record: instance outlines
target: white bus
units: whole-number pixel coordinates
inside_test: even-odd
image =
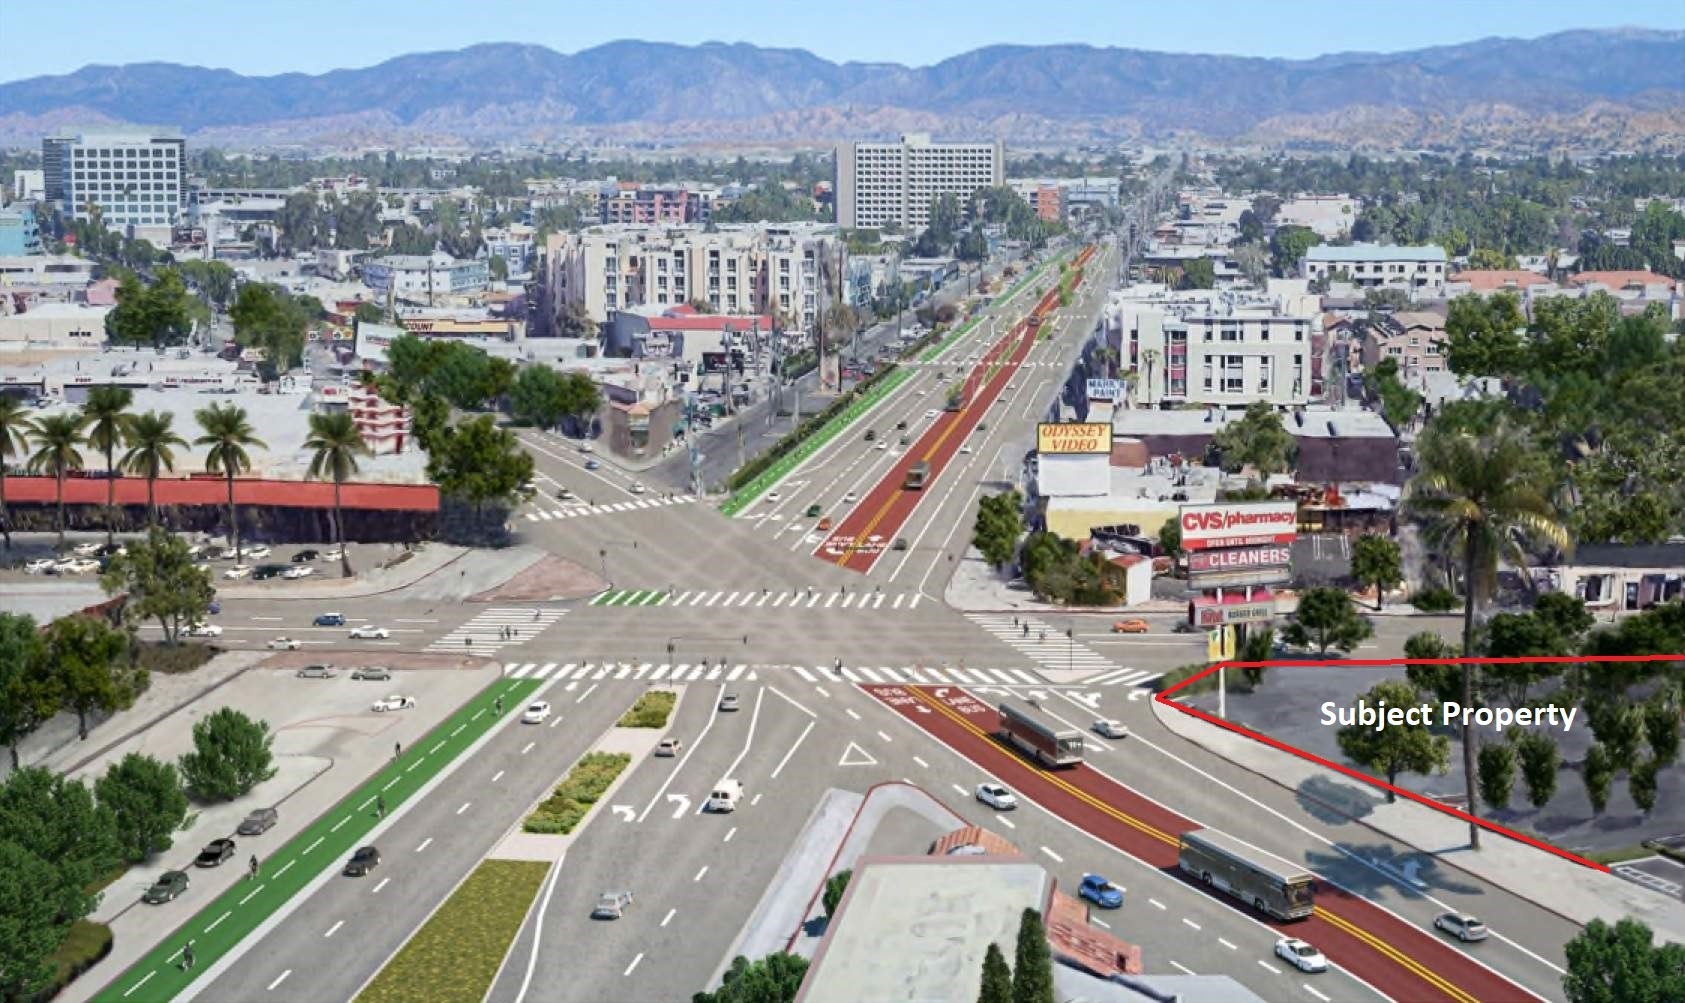
[[[1256,849],[1227,834],[1209,829],[1199,829],[1183,833],[1180,838],[1179,865],[1181,870],[1209,887],[1222,891],[1281,921],[1308,918],[1314,911],[1315,880],[1312,875],[1275,856]]]

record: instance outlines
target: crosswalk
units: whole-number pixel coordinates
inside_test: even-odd
[[[761,665],[716,663],[637,663],[629,662],[575,663],[506,662],[503,673],[514,678],[569,680],[633,679],[652,682],[749,681],[790,673],[809,683],[835,682],[839,678],[851,683],[886,683],[997,686],[1026,686],[1045,685],[1045,680],[1034,672],[1020,668],[983,668],[944,666],[845,666]]]
[[[551,504],[540,506],[535,502],[532,509],[523,513],[528,522],[564,520],[573,518],[620,513],[691,503],[697,500],[695,496],[684,494],[680,495],[641,498],[626,501],[593,505],[585,503],[564,506]]]
[[[675,590],[622,588],[605,590],[592,597],[588,605],[610,606],[749,607],[777,609],[886,610],[914,610],[927,598],[918,592],[844,591],[821,588],[789,590],[754,589],[738,590]]]
[[[967,614],[967,618],[992,635],[1034,661],[1044,669],[1055,670],[1086,671],[1096,673],[1083,679],[1084,685],[1141,687],[1162,675],[1161,671],[1141,670],[1120,666],[1090,648],[1067,637],[1064,628],[1056,627],[1031,616],[1014,617],[994,614]]]
[[[429,644],[424,650],[431,652],[462,652],[475,655],[490,655],[506,647],[522,645],[534,639],[569,611],[564,607],[493,607],[482,611],[471,619]]]

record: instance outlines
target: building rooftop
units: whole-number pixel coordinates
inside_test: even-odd
[[[1614,289],[1621,289],[1657,285],[1672,288],[1675,282],[1672,278],[1652,272],[1639,270],[1611,270],[1609,271],[1586,271],[1569,276],[1568,282],[1577,286],[1583,286],[1595,283]]]
[[[1551,280],[1545,276],[1533,271],[1522,269],[1503,269],[1499,270],[1466,270],[1452,274],[1450,281],[1454,283],[1467,283],[1475,292],[1489,292],[1509,288],[1524,288],[1534,285],[1552,285]]]
[[[1417,246],[1356,244],[1348,246],[1320,245],[1311,247],[1306,253],[1306,261],[1348,262],[1390,260],[1445,263],[1448,259],[1445,250],[1437,245]]]

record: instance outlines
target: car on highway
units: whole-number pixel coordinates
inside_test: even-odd
[[[969,443],[961,445],[958,451],[960,455],[970,455],[973,451]]]
[[[306,548],[297,552],[290,558],[292,563],[297,564],[307,563],[316,560],[321,556],[318,550]]]
[[[1079,897],[1091,901],[1102,908],[1109,909],[1121,908],[1124,901],[1124,890],[1098,874],[1084,874],[1078,888]]]
[[[377,713],[415,708],[416,702],[413,697],[401,695],[390,695],[373,702],[370,709]]]
[[[364,666],[353,670],[350,679],[368,681],[389,681],[392,677],[391,669],[381,666]]]
[[[590,454],[594,452],[594,448],[590,442],[581,442],[578,448],[578,451],[583,454]]]
[[[906,420],[899,420],[895,426],[897,431],[904,431],[908,429],[908,424]]]
[[[222,573],[225,580],[240,580],[249,577],[253,572],[252,566],[240,564],[227,569]]]
[[[719,702],[718,710],[724,712],[734,712],[740,710],[740,703],[739,696],[735,693],[728,693],[723,694]]]
[[[874,448],[880,451],[887,450],[888,446],[889,445],[887,441],[879,441]]]
[[[193,637],[220,637],[223,633],[223,626],[201,622],[190,625],[186,631],[187,635]]]
[[[633,902],[633,894],[627,890],[615,890],[602,893],[591,913],[593,919],[613,920],[621,918],[626,910]]]
[[[297,678],[307,678],[330,679],[337,677],[337,670],[330,664],[310,664],[299,669],[295,674]]]
[[[278,822],[278,810],[272,807],[253,810],[240,822],[236,830],[238,835],[249,836],[261,835]]]
[[[805,517],[810,518],[815,518],[821,515],[822,505],[816,503],[809,506],[805,511]]]
[[[340,626],[344,626],[346,622],[344,614],[336,612],[318,614],[313,621],[313,625],[317,627]]]
[[[589,471],[594,471],[600,469],[601,465],[600,461],[594,458],[587,460],[584,465],[584,468]]]
[[[667,737],[660,740],[654,752],[654,756],[665,758],[676,757],[681,750],[682,744],[680,739],[673,737]]]
[[[391,631],[387,628],[371,624],[360,624],[350,630],[349,637],[356,639],[388,639]]]
[[[975,789],[976,800],[998,810],[1014,810],[1018,803],[1014,794],[1002,785],[993,783],[981,783]]]
[[[59,562],[53,558],[40,558],[26,562],[23,569],[30,574],[41,574],[46,573]]]
[[[864,441],[869,442],[873,442],[876,440],[877,436],[875,429],[868,429],[864,435]]]
[[[245,548],[244,552],[244,556],[248,558],[261,560],[270,556],[273,550],[268,546],[259,544],[255,546]]]
[[[1122,634],[1143,634],[1148,633],[1149,627],[1146,621],[1137,618],[1117,621],[1112,625],[1112,632]]]
[[[935,419],[942,412],[938,409],[931,409],[926,411],[924,417],[928,420]]]
[[[893,542],[891,549],[895,551],[907,551],[909,548],[908,541],[903,537],[897,537]]]
[[[161,904],[174,900],[189,887],[189,877],[186,872],[172,870],[163,872],[143,893],[142,901],[147,904]]]
[[[819,520],[816,528],[820,531],[830,531],[833,527],[833,519],[826,517]]]
[[[552,709],[550,704],[546,701],[536,701],[528,706],[522,716],[523,723],[535,724],[544,722],[550,717]]]
[[[224,837],[212,840],[198,855],[195,860],[195,865],[202,868],[215,867],[232,858],[236,851],[236,845],[233,839]]]
[[[1103,737],[1111,739],[1123,739],[1128,737],[1127,727],[1115,719],[1099,719],[1093,723],[1092,728],[1095,732]]]
[[[288,568],[283,572],[282,577],[287,580],[299,580],[314,575],[316,569],[306,564],[300,564]]]
[[[1320,951],[1299,938],[1284,938],[1276,942],[1274,950],[1275,955],[1293,965],[1301,971],[1310,973],[1327,971],[1327,961]]]
[[[843,497],[842,503],[845,505],[851,505],[855,503],[857,499],[857,494],[853,491],[847,491]]]
[[[1465,943],[1486,940],[1489,932],[1483,922],[1474,916],[1451,912],[1438,914],[1434,921],[1435,928],[1448,933]]]
[[[374,845],[359,847],[350,858],[342,872],[343,876],[354,877],[360,877],[366,875],[379,865],[381,859],[379,851]]]
[[[301,646],[301,641],[285,636],[281,636],[272,639],[266,643],[266,647],[271,650],[298,650]]]

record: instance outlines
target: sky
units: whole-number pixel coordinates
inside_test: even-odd
[[[404,53],[457,49],[480,42],[528,42],[570,53],[624,37],[686,44],[720,41],[805,49],[828,59],[929,64],[989,44],[1083,43],[1167,51],[1296,58],[1346,51],[1396,51],[1463,42],[1494,35],[1531,37],[1574,28],[1623,27],[1685,29],[1685,3],[1673,0],[1626,0],[1592,5],[1580,0],[1219,0],[1187,4],[1148,0],[1058,0],[1050,4],[964,0],[478,0],[0,0],[0,38],[9,38],[0,81],[71,72],[84,65],[160,61],[217,67],[255,76],[367,66]]]

